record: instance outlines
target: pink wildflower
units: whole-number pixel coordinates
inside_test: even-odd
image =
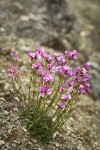
[[[32,52],[32,50],[29,50],[28,53],[29,56],[32,61],[34,59],[35,60],[40,58],[41,54],[37,49],[35,52]]]
[[[43,72],[42,75],[44,82],[49,82],[53,81],[53,79],[52,75],[47,72]]]
[[[67,62],[66,61],[62,55],[61,57],[58,53],[54,53],[55,59],[57,63],[57,65],[63,65]]]
[[[14,67],[13,63],[12,65],[11,63],[9,70],[8,68],[9,74],[8,75],[12,78],[18,78],[19,74],[18,75],[19,67]]]
[[[71,95],[62,94],[61,99],[64,100],[71,100]]]
[[[61,91],[64,92],[66,87],[66,84],[64,82],[61,87]]]
[[[66,105],[62,103],[61,103],[57,105],[59,106],[58,107],[62,109],[65,109]]]
[[[76,60],[77,58],[78,52],[75,50],[72,51],[74,52],[70,52],[69,55],[69,59],[71,59]]]
[[[69,92],[73,92],[74,85],[74,81],[71,79],[69,80],[67,80],[68,86],[69,86],[68,89]]]
[[[51,62],[53,60],[51,56],[50,55],[50,54],[45,53],[41,56],[48,62]]]
[[[90,62],[86,62],[83,66],[84,68],[89,69],[90,67]]]
[[[75,74],[77,75],[78,74],[81,72],[81,68],[79,67],[77,67],[76,70]]]
[[[66,57],[70,60],[71,59],[76,60],[77,58],[78,52],[75,50],[71,51],[73,52],[65,51],[65,53]]]
[[[52,93],[52,92],[49,85],[47,84],[40,87],[40,96],[43,97],[47,94],[47,95],[51,95]]]
[[[72,86],[68,88],[69,93],[70,92],[73,92],[73,86]]]
[[[33,64],[32,65],[32,69],[37,69],[41,67],[42,66],[43,66],[41,62],[37,62]]]
[[[90,78],[90,76],[87,70],[89,69],[89,63],[85,63],[85,66],[84,64],[81,70],[79,66],[78,68],[77,66],[75,75],[76,77],[76,84],[79,86],[78,91],[80,94],[85,94],[86,92],[90,92],[91,91],[90,84],[89,85],[88,81]]]

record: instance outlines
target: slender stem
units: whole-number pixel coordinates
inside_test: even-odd
[[[19,107],[23,102],[23,100],[22,96],[19,91],[16,87],[15,83],[13,82],[15,81],[12,81],[13,89],[17,95],[20,101],[20,105],[18,102]]]
[[[54,126],[52,132],[55,133],[59,127],[60,127],[63,120],[64,118],[64,121],[66,117],[67,119],[67,116],[71,115],[70,114],[71,109],[72,111],[73,101],[69,101],[65,110],[63,110],[56,120],[55,119]]]
[[[30,75],[30,79],[29,88],[29,93],[28,91],[29,100],[28,105],[31,106],[31,87],[32,79]]]
[[[46,112],[50,110],[48,109],[51,108],[54,102],[58,92],[59,92],[60,88],[61,88],[62,78],[60,76],[60,80],[58,84],[58,87],[54,95],[51,100],[51,101],[46,109]]]

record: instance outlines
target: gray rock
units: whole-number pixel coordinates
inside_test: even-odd
[[[75,27],[76,21],[75,17],[74,16],[70,11],[68,7],[68,4],[64,1],[66,0],[45,0],[47,1],[41,0],[30,0],[28,1],[24,0],[20,0],[19,2],[11,0],[9,0],[9,3],[5,3],[5,2],[1,5],[0,14],[1,19],[0,21],[2,24],[2,29],[6,29],[5,32],[6,35],[15,34],[16,34],[18,38],[27,38],[32,39],[40,44],[47,45],[52,48],[63,49],[65,49],[64,44],[62,41],[61,35],[63,35],[65,39],[67,38],[66,36],[69,32],[70,34],[72,30],[76,31]],[[60,45],[60,47],[57,47],[57,45]],[[5,21],[5,22],[3,21],[4,19]],[[7,10],[6,8],[7,6]],[[6,21],[6,25],[5,23]]]
[[[0,140],[0,146],[4,145],[6,143],[2,140]]]
[[[100,78],[99,78],[95,77],[97,78],[92,78],[92,82],[93,92],[94,98],[98,99],[99,101],[100,99]]]

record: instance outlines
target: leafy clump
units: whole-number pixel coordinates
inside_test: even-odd
[[[33,137],[37,138],[37,140],[41,141],[43,143],[47,143],[51,140],[53,135],[52,130],[53,126],[52,119],[49,115],[45,114],[45,111],[43,110],[39,110],[38,114],[35,109],[25,109],[21,111],[21,117],[24,121],[24,123],[26,126],[27,131],[29,131],[32,138]],[[40,118],[41,114],[43,114],[43,118],[41,122]]]

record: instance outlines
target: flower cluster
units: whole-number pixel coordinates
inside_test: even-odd
[[[17,79],[19,75],[19,67],[18,66],[16,67],[12,64],[11,63],[9,70],[8,68],[9,74],[8,75],[13,79]]]
[[[51,95],[52,93],[52,92],[49,85],[47,83],[46,85],[40,86],[40,96],[43,97],[47,94],[47,95]]]
[[[88,70],[90,66],[89,62],[87,62],[81,67],[77,67],[74,71],[70,65],[69,65],[71,61],[75,61],[77,58],[78,52],[75,50],[71,51],[73,52],[65,51],[65,58],[64,56],[59,54],[60,53],[53,53],[55,54],[51,57],[50,53],[41,48],[37,48],[35,52],[32,52],[32,50],[28,51],[29,56],[32,62],[32,69],[36,71],[39,76],[39,80],[41,81],[40,92],[40,97],[44,97],[46,95],[50,95],[53,93],[52,88],[52,83],[54,80],[55,75],[58,74],[61,79],[62,77],[62,81],[60,84],[60,95],[61,103],[59,100],[58,107],[64,109],[65,109],[66,105],[66,102],[72,99],[73,99],[73,95],[77,95],[84,94],[87,92],[92,93],[92,92],[89,81],[90,77]]]
[[[54,80],[56,73],[62,80],[62,82],[60,84],[60,95],[61,103],[58,104],[59,107],[64,108],[65,108],[64,105],[66,106],[66,101],[70,100],[72,99],[74,94],[79,94],[77,95],[84,94],[87,92],[92,93],[92,92],[89,81],[90,77],[88,70],[90,66],[90,64],[91,63],[87,62],[81,67],[78,66],[74,71],[70,65],[69,65],[71,61],[73,61],[77,59],[78,52],[75,50],[71,51],[73,52],[65,51],[65,58],[64,56],[59,54],[60,53],[54,53],[54,55],[52,57],[49,52],[47,52],[43,49],[38,47],[34,52],[31,50],[28,51],[28,54],[32,63],[32,64],[31,68],[36,72],[39,77],[39,80],[37,80],[41,83],[39,88],[40,90],[40,97],[44,97],[46,95],[50,95],[53,93],[52,88],[52,83]],[[15,67],[12,63],[9,69],[9,76],[13,78],[18,78],[19,72],[18,74],[19,68],[18,66]],[[18,60],[19,59],[19,55],[18,57],[16,50],[13,51],[13,56],[14,60]]]
[[[91,86],[90,88],[90,83],[88,81],[90,78],[90,74],[89,76],[88,71],[90,64],[89,62],[88,62],[84,64],[82,68],[78,67],[77,66],[75,74],[76,76],[76,82],[78,86],[78,90],[77,88],[78,91],[76,91],[80,94],[85,94],[87,92],[92,93]]]
[[[20,58],[19,55],[18,55],[16,50],[14,50],[12,54],[12,56],[15,62],[13,63],[15,64],[11,64],[9,70],[8,68],[9,74],[8,75],[13,79],[18,79],[19,75],[19,70],[20,70],[18,66],[17,67],[17,62]]]
[[[77,59],[78,52],[75,50],[72,51],[74,52],[65,51],[65,56],[66,54],[67,59],[72,60],[72,59],[75,60]]]

